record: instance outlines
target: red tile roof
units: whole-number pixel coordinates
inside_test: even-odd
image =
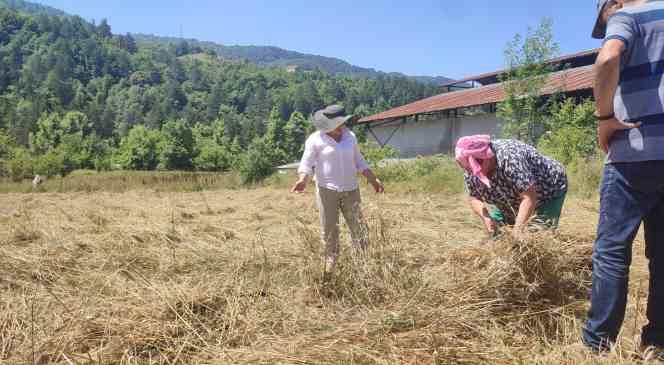
[[[504,101],[505,95],[502,84],[492,84],[486,86],[454,92],[445,93],[421,100],[371,116],[363,118],[357,123],[361,124],[384,120],[399,118],[448,110],[477,106]],[[551,74],[543,88],[543,95],[549,95],[558,92],[569,92],[592,89],[593,83],[593,71],[592,66],[585,66],[557,72]]]

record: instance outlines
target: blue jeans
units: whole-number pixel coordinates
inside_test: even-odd
[[[649,323],[642,330],[642,343],[646,345],[664,346],[664,161],[647,161],[643,162],[606,164],[601,189],[600,214],[597,236],[592,257],[593,267],[591,305],[588,315],[588,320],[582,332],[583,340],[585,344],[597,350],[607,349],[615,342],[624,318],[627,300],[629,267],[632,259],[632,243],[643,220],[644,224],[646,247],[646,255],[649,260],[650,277],[647,316]]]

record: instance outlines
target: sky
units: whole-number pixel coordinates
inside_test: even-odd
[[[525,34],[529,27],[536,28],[544,17],[552,18],[554,39],[560,46],[560,55],[598,47],[600,43],[589,36],[596,16],[595,1],[591,0],[456,0],[400,0],[396,1],[364,0],[280,0],[102,0],[35,0],[40,3],[78,15],[87,20],[107,19],[114,33],[145,33],[166,36],[181,36],[230,45],[270,45],[300,52],[339,58],[361,67],[368,67],[387,72],[400,72],[410,75],[444,76],[458,78],[501,69],[505,65],[503,52],[507,43],[517,34]]]

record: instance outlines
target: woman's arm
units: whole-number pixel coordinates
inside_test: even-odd
[[[474,197],[470,196],[468,200],[469,204],[474,212],[481,218],[482,222],[487,230],[490,234],[494,234],[496,231],[496,224],[491,218],[485,204],[480,200]]]
[[[372,185],[376,193],[384,193],[384,187],[382,183],[376,176],[370,168],[366,168],[366,169],[362,171],[363,176],[367,179],[368,183]]]
[[[521,201],[513,230],[515,236],[519,237],[525,228],[528,221],[535,211],[538,203],[538,197],[534,185],[528,189],[520,195]]]
[[[354,157],[356,169],[361,172],[363,176],[367,179],[368,183],[372,185],[376,193],[384,193],[384,187],[382,183],[373,172],[370,168],[367,162],[363,156],[356,141],[355,140],[354,147]]]
[[[309,177],[313,175],[313,170],[315,166],[318,154],[316,150],[316,147],[313,139],[310,137],[305,144],[305,149],[300,164],[298,168],[298,172],[299,178],[292,187],[291,192],[301,193],[305,190],[309,179]]]

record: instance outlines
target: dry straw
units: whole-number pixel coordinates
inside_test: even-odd
[[[365,194],[365,212],[370,228],[370,247],[365,253],[352,250],[344,230],[344,248],[337,274],[325,291],[320,281],[322,268],[316,210],[311,195],[295,196],[268,187],[253,190],[198,193],[156,193],[152,192],[3,195],[0,211],[0,363],[15,364],[513,364],[643,363],[643,356],[632,339],[632,325],[615,352],[600,358],[578,346],[578,335],[589,295],[591,236],[572,232],[592,230],[596,212],[571,198],[570,206],[576,209],[560,234],[536,232],[525,243],[504,239],[486,245],[475,238],[481,227],[456,203],[462,198],[453,195],[399,194],[378,198]],[[630,312],[642,316],[644,301],[631,300]],[[643,277],[643,262],[637,262],[636,277]]]

